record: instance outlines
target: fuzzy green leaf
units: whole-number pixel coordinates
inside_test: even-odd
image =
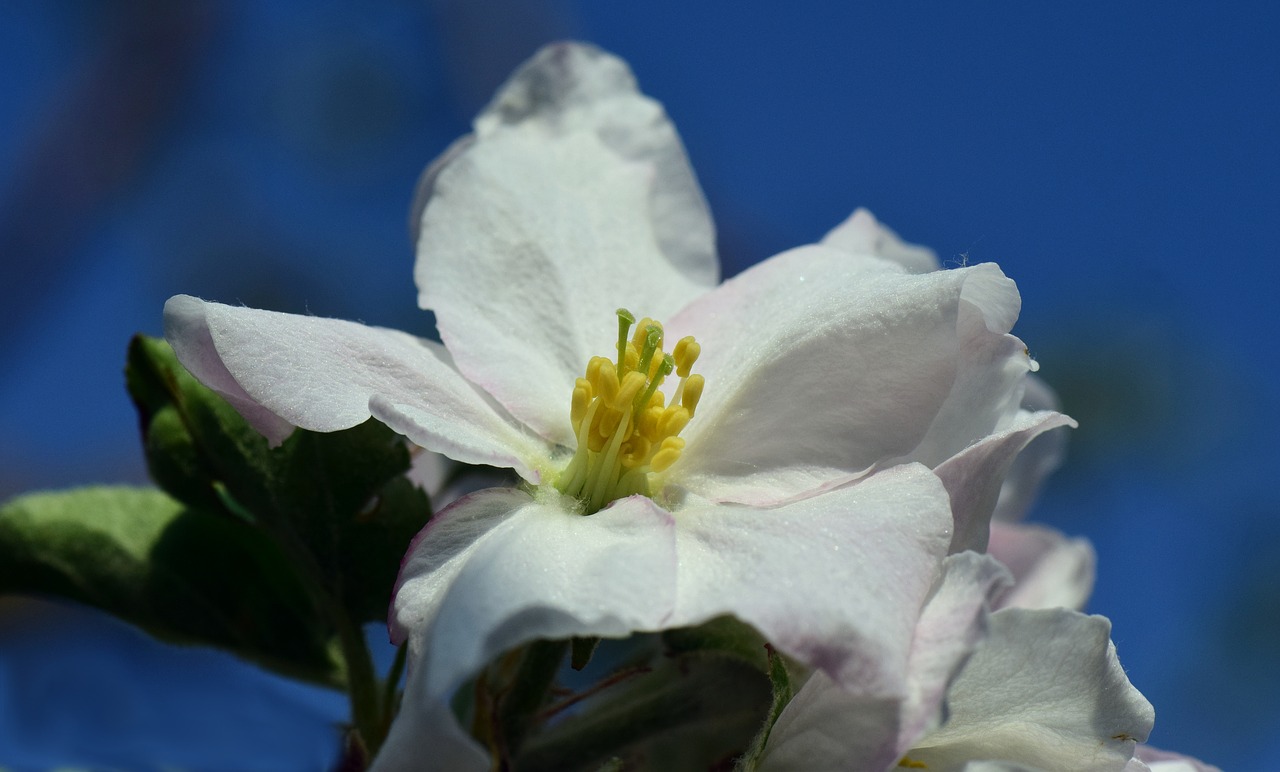
[[[185,505],[154,489],[126,487],[93,487],[64,492],[28,494],[0,506],[0,592],[54,596],[87,604],[139,626],[159,638],[174,642],[212,644],[289,676],[340,687],[344,677],[327,632],[316,624],[312,600],[281,549],[246,524]]]

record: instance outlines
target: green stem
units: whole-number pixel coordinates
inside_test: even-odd
[[[346,664],[347,687],[351,705],[353,723],[363,742],[369,758],[374,757],[385,738],[389,722],[384,718],[380,703],[380,684],[375,672],[372,657],[361,627],[351,621],[337,603],[332,603],[330,612],[338,632],[341,651]]]
[[[399,646],[391,667],[383,684],[382,707],[383,722],[388,728],[398,709],[397,698],[399,691],[399,682],[405,668],[407,657],[407,642]]]

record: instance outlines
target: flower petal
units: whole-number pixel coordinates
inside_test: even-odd
[[[451,147],[450,157],[426,185],[431,190],[422,217],[415,274],[422,306],[436,311],[438,328],[462,372],[485,389],[518,418],[550,440],[570,447],[575,443],[567,413],[573,385],[591,356],[615,350],[617,308],[626,307],[638,315],[665,319],[716,282],[717,274],[710,221],[676,134],[658,104],[640,95],[623,62],[589,47],[563,46],[546,49],[511,80],[477,122],[474,141]]]
[[[252,424],[277,444],[296,426],[322,433],[352,427],[375,415],[417,443],[459,461],[512,468],[531,481],[539,479],[534,467],[549,449],[527,436],[454,370],[442,346],[401,332],[344,321],[228,306],[181,295],[171,298],[165,305],[165,333],[180,361],[200,380],[227,398]],[[371,409],[371,403],[400,407],[400,413]]]
[[[1145,763],[1151,772],[1222,772],[1219,768],[1188,756],[1163,750],[1144,744],[1139,744],[1135,750],[1135,759]]]
[[[946,498],[936,478],[922,466],[909,465],[879,473],[853,485],[772,509],[758,509],[740,505],[695,503],[676,510],[679,563],[676,610],[668,626],[693,625],[728,612],[754,627],[779,650],[844,682],[856,682],[872,694],[892,694],[902,683],[917,611],[930,591],[949,540],[950,516]]]
[[[594,133],[615,153],[628,160],[642,162],[655,168],[650,205],[655,236],[662,253],[690,279],[709,288],[720,281],[714,229],[709,210],[675,128],[660,103],[639,92],[634,76],[624,61],[590,44],[560,43],[545,47],[509,79],[475,123],[477,134],[482,138],[511,128],[560,135],[582,131]]]
[[[991,534],[991,513],[995,509],[1006,475],[1019,453],[1040,435],[1060,426],[1075,426],[1075,421],[1057,412],[1034,412],[1020,411],[1010,425],[949,458],[935,470],[951,495],[951,510],[957,524],[951,539],[951,553],[972,549],[976,552],[986,552],[988,539]]]
[[[1076,425],[1073,419],[1056,412],[1029,413],[1022,411],[1008,427],[972,445],[939,465],[935,471],[945,484],[951,496],[955,524],[951,552],[967,550],[985,551],[989,537],[991,516],[1007,473],[1019,453],[1038,436],[1055,428]]]
[[[1018,304],[1016,287],[993,265],[908,276],[898,264],[874,258],[854,259],[840,250],[811,245],[784,253],[756,266],[695,301],[667,326],[672,339],[691,333],[698,338],[703,352],[696,369],[706,377],[706,387],[696,416],[685,431],[687,446],[680,462],[669,472],[669,480],[710,498],[768,505],[850,480],[875,466],[916,459],[931,467],[993,430],[1020,395],[1020,379],[1030,366],[1023,344],[1007,333]]]
[[[370,772],[483,772],[490,769],[491,761],[488,754],[459,725],[448,703],[413,699],[408,699],[406,693],[385,742],[369,768]]]
[[[940,266],[935,252],[927,247],[903,242],[895,232],[882,224],[866,209],[858,208],[850,217],[826,234],[820,243],[856,255],[871,255],[894,261],[911,273],[925,273],[937,270]]]
[[[394,641],[409,638],[411,675],[403,698],[413,716],[450,716],[443,710],[455,690],[494,656],[534,639],[585,636],[619,637],[638,630],[657,630],[670,613],[674,602],[676,567],[675,525],[670,515],[642,496],[624,499],[587,518],[569,511],[553,492],[541,491],[538,499],[516,489],[490,489],[462,498],[434,517],[414,542],[403,564],[393,602],[391,626]],[[391,743],[401,748],[396,758],[412,758],[415,747],[420,759],[430,750],[415,737],[422,727],[402,717],[393,724]]]
[[[648,211],[652,169],[612,154],[595,136],[581,133],[555,139],[515,133],[477,142],[440,173],[424,216],[417,271],[421,305],[436,310],[439,332],[463,373],[483,387],[516,416],[548,438],[565,445],[574,443],[567,413],[573,384],[593,354],[608,355],[617,345],[617,307],[627,307],[638,315],[669,316],[705,289],[680,273],[659,251]]]
[[[1007,577],[1007,572],[991,558],[968,552],[946,558],[941,579],[921,611],[910,650],[907,679],[896,695],[869,694],[856,684],[843,688],[820,671],[814,674],[788,704],[771,731],[764,758],[763,770],[883,770],[892,766],[925,730],[937,724],[941,716],[943,695],[985,630],[985,600]]]
[[[1065,455],[1068,433],[1064,427],[1042,433],[1034,439],[1018,454],[1006,475],[992,516],[992,520],[1015,521],[1023,517],[1035,499],[1044,480],[1059,467]],[[1060,411],[1060,403],[1055,393],[1044,381],[1034,375],[1028,375],[1020,407],[1025,411]]]
[[[1061,607],[1082,610],[1090,595],[1094,584],[1096,556],[1090,542],[1081,538],[1069,539],[1055,530],[1043,526],[993,522],[987,552],[1011,570],[1016,584],[995,601],[995,608],[1014,607],[1039,609]]]
[[[1050,610],[1006,609],[992,614],[988,642],[975,653],[949,692],[950,719],[910,751],[909,756],[933,769],[957,767],[971,760],[994,759],[1048,769],[1123,770],[1137,743],[1148,737],[1154,718],[1152,707],[1128,681],[1109,641],[1110,623],[1104,618],[1062,609]]]
[[[987,607],[993,597],[1011,583],[1010,573],[993,558],[972,552],[963,552],[946,558],[943,576],[921,613],[912,643],[909,665],[908,699],[904,706],[902,724],[896,753],[899,757],[928,730],[936,728],[944,717],[943,704],[946,691],[986,632]]]

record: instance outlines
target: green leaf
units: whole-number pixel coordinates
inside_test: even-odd
[[[764,674],[770,672],[770,663],[766,655],[766,640],[751,626],[731,616],[724,615],[697,626],[667,630],[662,633],[662,639],[669,652],[673,654],[699,652],[708,654],[713,653],[737,659],[754,667]]]
[[[166,342],[137,335],[130,346],[126,379],[139,414],[149,467],[157,483],[184,503],[257,524],[275,539],[325,593],[341,605],[345,616],[356,623],[384,619],[401,559],[415,533],[422,528],[431,513],[426,495],[403,476],[410,466],[409,452],[399,435],[374,420],[341,432],[319,433],[297,430],[275,449],[221,397],[195,380],[179,363]]]
[[[573,670],[581,671],[588,665],[600,642],[600,637],[574,637],[571,641],[571,650],[570,663]]]
[[[520,751],[512,768],[527,772],[539,772],[543,770],[595,770],[622,758],[624,768],[672,772],[720,768],[750,743],[770,707],[770,690],[767,678],[754,667],[740,659],[716,654],[687,653],[661,661],[652,671],[606,689],[598,695],[582,702],[576,713],[530,737]]]
[[[770,680],[772,685],[772,699],[770,708],[763,725],[748,749],[739,759],[734,772],[753,772],[757,769],[773,727],[784,709],[794,696],[794,691],[786,660],[771,646],[767,647]]]
[[[319,626],[306,588],[279,547],[246,524],[185,505],[154,489],[126,487],[92,487],[65,492],[28,494],[0,507],[0,593],[51,595],[77,601],[115,615],[169,642],[214,644],[283,674],[339,687],[344,676],[326,630]]]

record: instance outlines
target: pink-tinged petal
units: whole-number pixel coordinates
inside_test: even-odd
[[[1124,770],[1137,742],[1147,739],[1155,717],[1151,706],[1127,680],[1110,641],[1110,623],[1104,618],[1062,609],[1050,610],[1007,609],[991,614],[988,640],[970,659],[948,694],[949,717],[947,723],[921,740],[907,755],[931,769],[952,769],[972,760],[994,760],[1044,769]]]
[[[1010,569],[1016,583],[995,601],[994,608],[1013,607],[1039,609],[1061,607],[1082,610],[1092,591],[1095,575],[1096,555],[1089,542],[1081,538],[1069,539],[1055,530],[1043,526],[993,522],[987,552]]]
[[[1075,426],[1075,422],[1067,416],[1053,412],[1030,413],[1023,411],[1004,429],[970,446],[937,467],[936,472],[946,486],[951,496],[955,525],[952,547],[953,552],[966,550],[985,551],[989,537],[991,515],[1007,473],[1019,453],[1040,434],[1064,426]]]
[[[531,439],[455,370],[442,346],[401,332],[339,320],[294,315],[211,303],[188,296],[174,296],[165,305],[165,333],[180,361],[200,380],[228,398],[247,419],[273,442],[279,444],[294,426],[324,432],[350,428],[374,415],[419,444],[463,462],[510,467],[531,481],[539,480],[535,466],[548,452],[546,445]],[[382,404],[401,409],[393,416],[375,407]]]
[[[654,168],[619,157],[592,134],[577,133],[554,139],[518,132],[479,140],[440,173],[423,217],[416,270],[422,306],[436,310],[438,328],[459,369],[522,421],[548,439],[567,446],[575,444],[568,415],[573,386],[591,356],[616,351],[618,307],[627,307],[638,316],[668,317],[705,289],[685,276],[660,251],[649,210]]]
[[[507,131],[527,131],[556,136],[579,132],[592,133],[620,157],[654,167],[654,175],[649,206],[655,238],[663,254],[687,277],[708,288],[719,282],[719,266],[715,250],[715,234],[709,210],[675,128],[660,103],[639,92],[634,76],[624,61],[587,43],[558,43],[544,48],[511,77],[475,122],[476,133],[481,139]]]
[[[826,234],[820,244],[840,249],[854,255],[870,255],[894,261],[911,273],[925,273],[936,270],[940,267],[936,254],[928,247],[903,242],[895,232],[881,223],[866,209],[858,208],[850,217]]]
[[[1021,519],[1034,501],[1044,480],[1059,467],[1064,457],[1069,434],[1065,426],[1043,433],[1031,441],[1016,457],[1005,478],[991,519],[1009,522]],[[1028,412],[1049,411],[1060,411],[1060,403],[1055,393],[1044,381],[1034,375],[1027,375],[1020,408]]]
[[[944,491],[929,471],[915,464],[872,475],[858,484],[771,509],[758,509],[740,505],[692,503],[676,510],[679,563],[676,610],[668,626],[696,624],[727,612],[752,625],[781,651],[844,682],[855,682],[870,693],[890,694],[902,684],[916,613],[931,589],[949,540],[950,516]]]
[[[575,635],[617,637],[639,630],[656,630],[670,614],[674,603],[676,567],[675,525],[671,515],[641,496],[624,499],[587,518],[569,511],[554,491],[539,490],[538,498],[516,489],[491,489],[463,498],[435,517],[415,540],[403,564],[393,602],[392,633],[397,640],[408,634],[413,674],[405,699],[444,700],[465,680],[496,655],[537,638],[567,638]]]
[[[1153,772],[1222,772],[1218,767],[1187,756],[1155,748],[1149,745],[1141,744],[1135,750],[1135,760],[1145,763],[1147,769]]]
[[[812,675],[788,705],[770,733],[762,768],[768,772],[780,770],[884,770],[890,768],[925,730],[936,725],[941,717],[943,694],[985,631],[985,600],[1007,578],[1007,573],[993,559],[970,552],[947,557],[941,578],[919,615],[910,649],[907,678],[892,695],[868,693],[862,684],[839,685],[820,671]]]
[[[938,727],[944,715],[943,703],[947,690],[986,632],[987,609],[993,597],[1012,582],[1008,571],[991,557],[971,552],[964,552],[947,557],[943,578],[926,604],[917,624],[911,647],[909,666],[908,698],[903,709],[903,718],[896,755],[900,756],[927,731]]]
[[[852,259],[845,251],[811,245],[784,253],[756,266],[695,301],[667,325],[671,340],[690,333],[701,342],[702,355],[694,369],[706,376],[706,386],[695,417],[684,433],[688,447],[667,479],[710,498],[766,505],[788,500],[853,479],[872,468],[904,460],[919,460],[931,466],[993,430],[1030,364],[1021,343],[1006,333],[1018,306],[1016,287],[993,264],[911,276],[891,261],[874,258]]]

